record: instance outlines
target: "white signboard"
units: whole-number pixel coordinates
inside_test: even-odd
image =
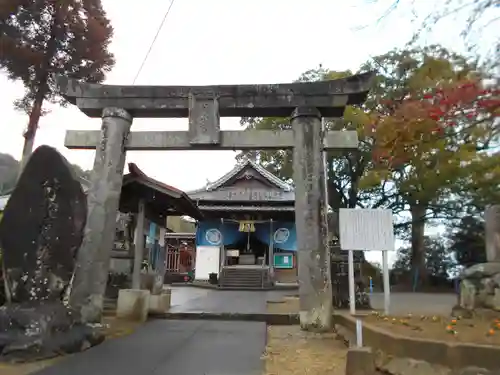
[[[195,279],[198,280],[209,280],[209,274],[214,273],[219,274],[220,258],[220,247],[216,246],[197,246],[196,250]]]
[[[165,246],[165,242],[166,228],[160,228],[159,240],[159,244],[161,247]]]
[[[390,251],[395,250],[392,210],[380,209],[341,209],[339,211],[339,228],[340,246],[342,250]]]

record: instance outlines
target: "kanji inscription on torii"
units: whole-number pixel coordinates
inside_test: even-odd
[[[325,149],[354,149],[358,147],[357,133],[352,131],[322,132],[321,117],[342,118],[345,106],[363,103],[369,91],[374,73],[365,73],[337,80],[303,83],[251,85],[201,86],[116,86],[82,83],[63,77],[57,77],[57,83],[63,96],[90,117],[102,117],[101,131],[67,131],[65,145],[73,149],[97,149],[88,203],[89,211],[87,232],[89,248],[80,250],[80,274],[90,271],[95,278],[107,277],[109,253],[112,247],[114,231],[106,230],[114,225],[126,150],[219,150],[223,149],[244,150],[293,149],[293,160],[299,277],[300,313],[301,325],[304,329],[329,330],[332,323],[332,297],[329,266],[328,233],[325,210],[327,206],[324,184],[325,169],[322,153]],[[291,131],[220,131],[220,116],[233,117],[291,117]],[[130,132],[133,117],[146,118],[189,118],[189,131],[177,131]],[[75,288],[81,288],[82,301],[102,301],[103,291],[97,282],[76,282]]]

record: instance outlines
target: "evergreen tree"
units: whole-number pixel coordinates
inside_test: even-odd
[[[40,117],[46,112],[43,107],[44,101],[64,104],[64,99],[58,96],[53,75],[61,74],[87,82],[101,82],[114,64],[114,57],[108,50],[113,31],[100,0],[2,0],[0,7],[0,68],[6,71],[10,79],[22,81],[26,90],[25,95],[14,103],[16,108],[23,111],[30,116],[24,136],[25,140],[22,158],[22,166],[31,153]]]

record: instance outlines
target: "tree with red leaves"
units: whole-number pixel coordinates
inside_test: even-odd
[[[374,157],[379,164],[384,164],[387,168],[396,170],[417,156],[420,161],[428,163],[432,157],[434,165],[439,151],[449,146],[452,153],[468,152],[473,158],[477,152],[488,149],[491,143],[499,134],[500,128],[494,125],[495,119],[500,115],[500,90],[495,86],[487,86],[479,79],[467,79],[420,93],[410,94],[398,102],[386,101],[385,104],[392,107],[392,112],[389,116],[381,113],[372,125],[372,130],[376,135],[377,142]],[[460,155],[460,161],[465,162],[464,158]]]
[[[423,62],[408,75],[405,84],[396,96],[382,99],[376,110],[371,113],[371,124],[365,129],[374,138],[373,154],[375,168],[365,176],[365,186],[379,185],[381,181],[389,181],[397,196],[402,209],[409,211],[411,218],[412,263],[414,271],[424,284],[426,279],[424,233],[425,225],[429,219],[445,217],[448,211],[456,217],[457,213],[464,211],[463,202],[460,211],[450,201],[450,197],[473,191],[481,184],[491,184],[492,174],[500,179],[500,169],[494,166],[500,163],[500,154],[490,151],[498,145],[500,130],[498,118],[500,103],[498,86],[491,84],[472,66],[465,65],[458,67],[452,63],[453,58],[438,58],[427,55]],[[485,181],[486,175],[491,181]]]
[[[364,105],[360,107],[346,106],[343,119],[326,119],[325,124],[328,130],[352,130],[358,133],[359,145],[358,150],[328,153],[328,200],[334,211],[340,208],[389,208],[395,215],[395,228],[398,235],[411,238],[413,271],[422,272],[420,280],[425,284],[425,227],[431,220],[457,220],[465,213],[464,202],[473,202],[478,206],[488,199],[491,204],[491,193],[497,186],[486,180],[484,176],[500,176],[500,155],[491,151],[498,142],[499,123],[493,121],[499,110],[495,109],[498,98],[497,87],[485,85],[487,74],[476,66],[475,62],[435,44],[421,48],[396,49],[372,58],[363,65],[359,72],[377,71],[376,81]],[[286,181],[292,179],[292,153],[284,150],[273,151],[263,150],[238,155],[252,158],[268,170]],[[281,130],[290,128],[289,118],[251,118],[242,120],[242,125],[249,129]],[[305,72],[299,81],[327,80],[349,76],[352,72],[334,72],[321,67]],[[467,196],[478,191],[481,182],[481,191],[487,192],[484,199]]]
[[[15,107],[29,115],[29,121],[24,136],[25,140],[22,158],[22,167],[32,151],[40,117],[46,112],[43,107],[45,100],[53,103],[66,104],[55,89],[54,74],[66,75],[87,82],[101,83],[105,77],[105,73],[110,71],[114,64],[114,57],[108,50],[113,31],[100,0],[2,0],[0,7],[0,67],[6,71],[10,79],[23,81],[26,91],[24,97],[14,102]]]

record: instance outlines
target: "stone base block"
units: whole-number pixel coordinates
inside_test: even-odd
[[[21,304],[8,304],[0,307],[0,369],[2,369],[2,362],[13,362],[13,363],[34,361],[52,358],[56,356],[81,352],[104,341],[102,330],[80,322],[79,313],[58,301],[34,301]],[[0,375],[5,373],[1,370]]]
[[[376,375],[375,358],[374,354],[371,348],[365,347],[359,348],[355,347],[349,349],[347,355],[346,368],[345,375]]]
[[[160,294],[156,295],[151,295],[149,299],[149,313],[160,314],[168,312],[170,308],[171,304],[171,290],[163,290]]]
[[[121,289],[119,293],[117,305],[116,316],[119,318],[142,322],[146,321],[148,316],[150,299],[150,290],[128,289]]]

